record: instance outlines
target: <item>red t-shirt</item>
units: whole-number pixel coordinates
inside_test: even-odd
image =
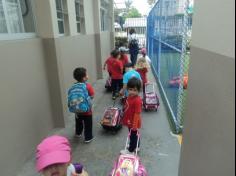
[[[86,88],[87,86],[88,93],[90,97],[94,97],[95,93],[95,92],[92,86],[90,85],[92,84],[86,83]],[[89,116],[92,115],[92,108],[89,112],[81,113],[78,114],[80,115],[85,116]]]
[[[105,62],[107,65],[107,71],[110,73],[112,63],[113,57],[111,55],[110,58],[109,56]]]
[[[139,68],[135,70],[140,74],[143,84],[147,83],[147,75],[148,69],[146,68]]]
[[[123,67],[130,61],[128,61],[128,57],[125,53],[124,55],[121,55],[120,59],[121,63],[122,61]]]
[[[134,124],[133,124],[135,120],[137,122],[136,126],[139,128],[141,128],[141,119],[138,119],[134,120],[135,116],[135,114],[140,114],[142,111],[142,100],[140,96],[128,96],[128,97],[125,103],[124,108],[123,124],[130,128],[133,128]]]
[[[114,59],[113,57],[112,61],[111,68],[110,72],[111,70],[111,75],[112,79],[122,79],[123,77],[123,67],[122,62],[117,59]]]

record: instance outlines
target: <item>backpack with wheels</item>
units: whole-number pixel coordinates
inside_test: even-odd
[[[122,120],[121,122],[122,116],[122,110],[120,108],[116,107],[115,106],[115,100],[113,106],[114,107],[110,107],[106,108],[103,116],[100,123],[103,128],[103,129],[111,131],[117,131],[121,129],[122,127]]]
[[[88,93],[88,91],[85,83],[77,83],[73,85],[72,86],[68,92],[68,107],[70,112],[75,113],[82,113],[90,111],[91,107],[91,99]]]
[[[144,166],[141,162],[140,158],[138,156],[138,144],[140,139],[140,135],[138,131],[138,137],[136,150],[135,154],[121,154],[118,158],[114,164],[112,171],[109,175],[110,176],[148,176],[147,172]],[[129,141],[130,139],[131,132],[129,132],[129,135],[128,135],[125,147],[125,150],[127,150]]]

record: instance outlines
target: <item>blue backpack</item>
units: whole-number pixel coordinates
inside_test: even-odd
[[[68,107],[70,112],[75,113],[82,113],[90,111],[91,107],[91,99],[88,93],[88,91],[85,83],[76,83],[69,89],[68,94]]]

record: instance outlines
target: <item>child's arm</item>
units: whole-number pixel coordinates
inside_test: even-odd
[[[140,125],[141,121],[141,113],[135,113],[133,119],[132,129],[135,130],[139,129],[141,124]]]
[[[107,70],[106,69],[107,62],[105,62],[103,66],[103,70]]]
[[[140,128],[141,128],[141,119],[142,105],[142,101],[140,97],[139,99],[137,99],[134,105],[136,105],[132,108],[134,108],[135,113],[133,118],[132,129],[136,130]]]
[[[87,84],[87,87],[88,93],[92,100],[94,98],[95,92],[93,88],[90,84]]]

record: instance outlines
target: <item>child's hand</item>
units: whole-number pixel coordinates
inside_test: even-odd
[[[124,94],[123,88],[121,91],[120,89],[119,96],[121,96],[121,98]]]

